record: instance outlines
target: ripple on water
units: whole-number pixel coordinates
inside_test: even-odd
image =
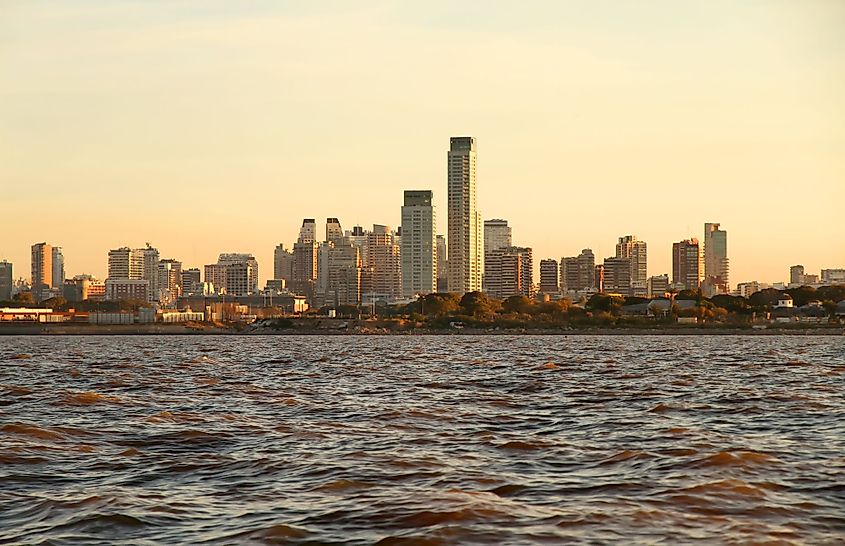
[[[401,545],[577,543],[833,543],[845,530],[842,506],[845,501],[845,385],[842,381],[845,339],[765,336],[555,336],[285,336],[91,337],[4,337],[0,362],[0,543],[277,544],[360,544]]]

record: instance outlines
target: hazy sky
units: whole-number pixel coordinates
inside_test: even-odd
[[[253,252],[259,260],[262,281],[272,275],[272,247],[294,242],[302,217],[339,217],[343,226],[399,223],[403,189],[434,189],[440,234],[446,231],[446,151],[452,134],[478,137],[478,202],[484,218],[508,218],[517,244],[535,248],[535,262],[592,248],[599,259],[613,254],[617,237],[631,233],[648,242],[649,274],[671,273],[671,242],[702,234],[704,221],[721,222],[728,234],[732,281],[786,281],[790,264],[803,263],[811,273],[845,263],[845,1],[635,1],[335,2],[126,0],[0,1],[0,257],[14,262],[16,276],[30,276],[29,245],[43,240],[64,248],[67,276],[89,271],[105,278],[108,249],[150,243],[188,267],[214,262],[219,252]]]

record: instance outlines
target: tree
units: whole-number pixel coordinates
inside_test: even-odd
[[[516,295],[508,298],[503,302],[502,307],[503,312],[508,313],[527,314],[531,314],[535,305],[533,301],[524,296]]]
[[[32,292],[26,291],[17,293],[13,297],[13,301],[19,303],[30,305],[35,303],[34,298]]]
[[[461,305],[461,299],[459,295],[454,293],[431,293],[421,297],[421,313],[426,315],[440,317],[459,310]]]
[[[492,299],[485,293],[478,291],[465,293],[460,302],[460,306],[463,313],[482,320],[491,318],[497,307],[498,302]]]

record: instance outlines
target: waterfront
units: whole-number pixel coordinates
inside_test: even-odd
[[[498,336],[97,336],[3,337],[0,345],[0,543],[47,544],[313,543],[318,544],[519,544],[576,541],[643,543],[714,542],[837,543],[845,529],[845,337],[777,336]]]

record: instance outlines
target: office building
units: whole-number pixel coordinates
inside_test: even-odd
[[[450,149],[447,155],[448,181],[448,281],[449,291],[461,294],[481,290],[484,258],[482,223],[477,209],[476,190],[476,167],[477,157],[476,142],[473,137],[451,137],[450,142]]]
[[[13,276],[13,270],[12,263],[4,260],[0,262],[0,301],[12,301]]]
[[[428,190],[405,190],[404,201],[401,210],[401,225],[403,234],[401,240],[401,262],[402,292],[403,298],[410,298],[420,294],[436,293],[439,267],[438,256],[438,237],[436,233],[436,220],[433,202],[433,192]]]
[[[105,299],[110,301],[131,300],[146,302],[150,301],[151,297],[150,282],[145,279],[123,279],[119,278],[115,279],[110,278],[105,281]]]
[[[559,266],[557,261],[553,259],[543,259],[540,263],[540,278],[539,289],[541,293],[548,294],[554,294],[559,292]]]
[[[727,252],[727,232],[720,229],[720,223],[704,223],[704,278],[708,280],[707,284],[709,288],[705,296],[709,297],[716,294],[725,294],[730,292],[729,285],[729,262]]]
[[[700,285],[701,281],[702,262],[698,238],[690,238],[673,244],[673,286],[681,287],[688,290],[698,289]]]

